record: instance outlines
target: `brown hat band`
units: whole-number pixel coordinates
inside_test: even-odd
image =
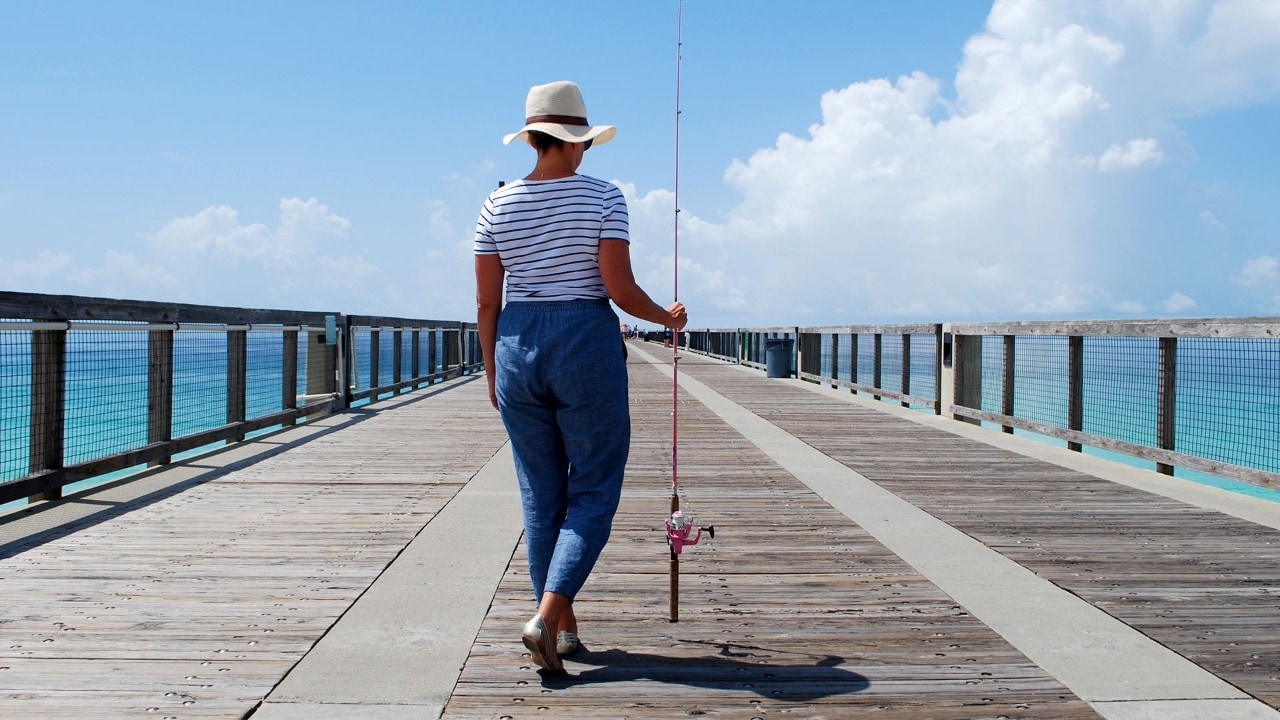
[[[558,115],[540,115],[526,118],[526,125],[536,123],[556,123],[565,125],[588,126],[589,124],[585,117]]]

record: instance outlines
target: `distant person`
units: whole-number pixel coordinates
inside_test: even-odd
[[[630,437],[627,374],[617,316],[609,305],[610,299],[630,315],[671,328],[684,328],[688,318],[682,303],[660,307],[636,284],[630,262],[628,213],[624,197],[615,184],[576,173],[588,148],[608,142],[617,134],[614,125],[590,125],[579,86],[563,81],[533,87],[526,98],[524,127],[503,140],[524,139],[538,152],[531,173],[490,193],[480,212],[475,237],[478,327],[492,404],[498,409],[511,440],[521,490],[530,574],[538,610],[523,628],[522,640],[538,666],[550,672],[562,672],[561,656],[578,650],[578,625],[572,604],[608,539],[620,496]],[[505,278],[506,305],[501,296]]]

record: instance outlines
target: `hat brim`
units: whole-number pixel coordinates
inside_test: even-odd
[[[593,145],[601,145],[612,139],[616,134],[616,127],[611,125],[583,126],[543,122],[529,123],[517,132],[504,136],[503,144],[508,144],[516,139],[527,139],[530,131],[537,131],[545,133],[566,142],[575,143],[581,143],[591,140]]]

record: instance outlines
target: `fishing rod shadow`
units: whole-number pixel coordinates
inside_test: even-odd
[[[565,659],[567,674],[543,678],[543,686],[549,688],[566,688],[578,685],[631,681],[643,679],[725,692],[747,691],[767,699],[793,701],[811,701],[827,697],[862,692],[871,686],[867,677],[842,667],[846,659],[835,655],[798,654],[733,643],[699,643],[719,648],[718,654],[692,657],[667,656],[616,649],[593,651],[584,646],[573,656]],[[789,662],[780,656],[799,655],[808,659],[797,663]],[[594,666],[578,673],[574,666]]]

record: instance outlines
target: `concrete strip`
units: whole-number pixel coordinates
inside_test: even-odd
[[[1275,720],[1280,714],[1137,631],[895,495],[683,373],[680,385],[822,498],[858,524],[1033,661],[1111,720],[1129,720],[1139,708],[1134,702],[1184,700],[1239,700],[1232,706]],[[633,344],[630,348],[669,375],[671,369]],[[1125,714],[1109,715],[1115,701],[1122,701]]]
[[[412,705],[346,704],[279,703],[268,701],[250,716],[254,720],[350,720],[423,720],[425,718],[439,718],[442,708],[434,706]]]
[[[1184,479],[1160,474],[1149,470],[1078,452],[1023,436],[1006,434],[995,430],[872,399],[868,397],[800,380],[778,380],[821,394],[894,415],[953,434],[1117,483],[1280,530],[1280,503]]]
[[[1273,709],[1255,700],[1190,700],[1123,702],[1105,702],[1093,703],[1092,707],[1108,720],[1274,720],[1276,713]]]
[[[438,717],[448,701],[519,540],[523,528],[519,492],[509,443],[503,447],[416,537],[268,697],[253,716],[255,720],[322,720],[352,717],[352,705],[360,705],[358,716],[385,720]]]

